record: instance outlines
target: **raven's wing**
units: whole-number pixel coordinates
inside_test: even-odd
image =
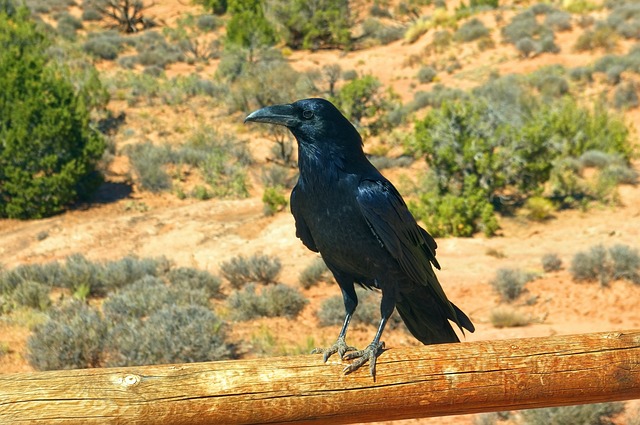
[[[319,252],[309,229],[300,211],[300,201],[297,196],[297,184],[291,192],[290,203],[292,215],[294,216],[296,229],[296,235],[308,249],[314,252]]]
[[[363,180],[359,185],[356,197],[362,213],[375,236],[399,263],[401,267],[414,282],[430,286],[442,304],[453,310],[430,264],[431,263],[439,268],[435,255],[436,244],[432,237],[417,224],[399,193],[388,181],[380,180]],[[452,317],[456,317],[454,312]]]

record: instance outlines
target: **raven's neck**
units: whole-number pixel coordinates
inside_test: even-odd
[[[327,188],[327,186],[335,184],[336,181],[348,174],[361,174],[367,171],[370,167],[373,168],[364,154],[361,145],[345,147],[331,143],[326,143],[320,147],[316,144],[310,144],[299,141],[298,160],[300,175],[300,179],[308,186],[318,186]]]

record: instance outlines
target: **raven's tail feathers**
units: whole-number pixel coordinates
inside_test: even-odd
[[[396,303],[396,308],[408,329],[414,336],[424,344],[429,344],[459,342],[459,339],[451,325],[450,320],[458,325],[460,329],[464,328],[470,332],[474,332],[475,328],[465,313],[452,303],[451,304],[455,313],[456,317],[451,317],[450,309],[439,305],[439,304],[433,296],[426,291],[422,294],[414,293]]]

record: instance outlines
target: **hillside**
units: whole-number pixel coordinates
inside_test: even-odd
[[[264,91],[265,96],[328,96],[327,65],[339,65],[340,72],[377,78],[382,86],[378,95],[405,107],[402,120],[390,129],[370,133],[364,142],[366,152],[395,160],[408,156],[405,141],[412,137],[415,120],[424,118],[436,105],[407,106],[418,100],[417,92],[436,93],[442,86],[469,92],[492,78],[512,74],[524,76],[561,68],[568,94],[590,109],[601,98],[613,115],[620,117],[629,129],[629,142],[638,151],[640,66],[619,69],[614,83],[611,69],[592,70],[605,55],[630,56],[640,37],[640,11],[627,23],[637,29],[634,37],[611,33],[612,46],[576,50],[578,39],[614,13],[598,1],[549,2],[556,10],[567,11],[570,27],[553,32],[558,51],[527,53],[506,41],[502,29],[535,2],[501,2],[499,9],[481,9],[461,18],[454,15],[461,2],[446,2],[446,13],[428,2],[416,2],[416,15],[398,13],[403,2],[379,2],[390,12],[379,16],[381,24],[401,29],[400,38],[385,44],[375,37],[361,36],[352,49],[292,49],[279,42],[275,47],[292,70],[262,75],[262,79],[221,79],[219,69],[226,67],[222,46],[229,16],[218,17],[205,29],[197,30],[194,20],[207,13],[202,6],[179,0],[164,0],[151,5],[143,12],[159,25],[132,35],[124,35],[115,59],[104,59],[86,49],[85,42],[105,30],[107,20],[82,20],[88,2],[50,2],[50,8],[36,13],[55,33],[70,64],[79,57],[94,64],[111,98],[105,109],[115,122],[108,132],[111,153],[104,166],[105,181],[93,201],[76,206],[57,216],[36,220],[0,219],[0,263],[6,271],[22,265],[62,262],[76,252],[95,262],[118,260],[126,256],[167,258],[174,267],[190,267],[221,276],[221,264],[241,255],[265,254],[279,259],[283,267],[277,281],[299,289],[309,302],[296,318],[275,317],[233,322],[224,299],[211,299],[212,310],[228,323],[229,337],[242,357],[301,353],[333,342],[340,326],[320,327],[316,314],[325,300],[340,293],[336,283],[321,283],[306,290],[300,287],[299,274],[317,258],[296,239],[293,218],[285,207],[271,215],[265,214],[262,196],[267,185],[265,176],[281,158],[274,154],[275,137],[262,126],[244,126],[244,116],[259,106],[251,91]],[[496,236],[438,237],[438,258],[443,267],[438,275],[449,298],[470,316],[477,329],[466,341],[640,328],[640,285],[628,279],[616,279],[607,286],[574,280],[570,268],[574,256],[597,245],[640,247],[640,185],[620,184],[608,202],[594,201],[577,208],[554,209],[544,221],[531,220],[522,209],[496,216],[500,226]],[[145,188],[132,154],[137,145],[168,146],[169,156],[181,154],[183,146],[197,147],[197,141],[212,134],[231,143],[214,147],[226,155],[218,166],[235,174],[223,175],[213,184],[196,164],[164,163],[170,182],[167,188],[156,191]],[[20,307],[4,313],[0,308],[0,374],[35,370],[26,359],[27,341],[35,324],[45,321],[44,313]],[[156,40],[137,49],[132,39],[156,30],[169,44],[163,55],[167,58],[182,38],[175,34],[182,29],[192,33],[199,46],[213,46],[208,57],[183,55],[181,59],[163,63],[130,58],[162,43]],[[382,171],[408,198],[415,199],[428,167],[423,157],[405,162],[394,162]],[[520,297],[511,303],[503,302],[491,284],[498,269],[513,268],[536,274]],[[478,19],[489,31],[487,36],[468,42],[453,39],[439,45],[438,32],[449,31],[451,36],[470,19]],[[370,17],[374,1],[352,1],[354,38],[367,33],[364,23]],[[528,324],[516,327],[494,327],[491,316],[497,307],[518,311]],[[401,328],[384,331],[386,347],[412,346],[420,343]],[[349,332],[348,342],[359,347],[367,344],[375,331],[375,327],[356,323]],[[416,424],[479,424],[479,416],[469,416],[397,422]],[[443,19],[410,42],[404,36],[422,18]],[[638,424],[640,404],[632,401],[614,423]],[[636,95],[636,101],[615,108],[616,91],[626,84]],[[562,261],[561,270],[543,272],[542,257],[555,252]],[[81,22],[73,37],[61,37],[60,23],[65,19]],[[55,289],[49,294],[54,305],[74,296],[69,290]],[[572,69],[592,69],[589,81],[570,78]],[[421,81],[417,76],[427,66],[437,74]],[[222,280],[221,294],[228,296],[234,291],[228,281]],[[231,184],[232,189],[216,198],[216,189]],[[635,154],[630,167],[640,173],[640,162]],[[246,185],[232,185],[238,175],[246,176]],[[328,372],[338,374],[341,368],[330,361]],[[91,305],[100,306],[103,298],[89,298]],[[337,77],[337,89],[351,81]],[[254,160],[243,163],[244,148]],[[295,167],[285,167],[287,176],[295,176]],[[578,11],[577,3],[593,5]],[[294,84],[285,79],[297,72]]]

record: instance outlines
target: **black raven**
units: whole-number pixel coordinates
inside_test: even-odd
[[[363,152],[361,136],[350,122],[327,99],[311,98],[288,104],[270,106],[257,110],[246,117],[245,121],[268,123],[286,126],[297,139],[299,150],[299,179],[291,194],[290,204],[296,227],[296,234],[308,249],[319,252],[341,288],[346,314],[342,328],[335,344],[327,349],[315,349],[315,353],[324,353],[324,362],[336,352],[345,360],[355,360],[344,369],[345,373],[353,372],[369,360],[371,373],[375,378],[375,364],[385,345],[380,339],[388,319],[396,308],[410,332],[424,344],[459,342],[449,320],[473,333],[474,327],[468,317],[447,299],[431,265],[441,269],[435,257],[436,241],[417,224],[398,191],[368,160]],[[350,320],[358,304],[354,283],[382,290],[381,319],[376,335],[369,346],[359,351],[345,343],[345,337]]]

